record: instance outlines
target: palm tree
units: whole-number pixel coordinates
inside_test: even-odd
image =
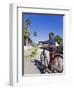
[[[25,29],[24,34],[25,44],[28,45],[28,41],[30,34],[27,29]]]
[[[31,20],[28,18],[27,17],[26,22],[26,23],[28,29],[31,23]]]
[[[28,45],[28,41],[30,34],[29,25],[30,27],[31,22],[29,18],[27,18],[26,21],[26,27],[24,33],[25,40],[25,44]]]

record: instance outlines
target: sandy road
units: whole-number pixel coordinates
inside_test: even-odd
[[[30,62],[32,61],[35,59],[40,60],[40,55],[42,51],[42,49],[38,48],[38,52],[37,56],[33,58],[33,60],[30,60],[29,56],[27,57],[25,56],[30,55],[31,51],[31,49],[26,51],[24,51],[24,74],[40,74],[40,71],[39,71],[34,63],[35,62]],[[48,54],[49,56],[49,52],[45,52],[47,53],[47,57],[49,57]]]

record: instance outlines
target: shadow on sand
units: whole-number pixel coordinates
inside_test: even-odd
[[[34,61],[34,65],[36,65],[41,74],[44,74],[45,72],[46,66],[41,63],[40,61],[35,59]]]

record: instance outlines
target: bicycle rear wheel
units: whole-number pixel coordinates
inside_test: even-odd
[[[54,59],[55,63],[56,64],[51,64],[51,69],[53,72],[57,72],[62,73],[63,71],[63,57],[59,55],[55,55]]]

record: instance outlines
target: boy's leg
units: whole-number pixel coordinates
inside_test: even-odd
[[[49,53],[49,59],[50,61],[48,67],[49,68],[51,69],[51,65],[54,65],[55,63],[55,58],[54,60],[55,52],[54,53],[53,51]]]
[[[51,65],[53,58],[54,60],[54,55],[50,52],[49,53],[49,61],[48,68],[51,69]]]

